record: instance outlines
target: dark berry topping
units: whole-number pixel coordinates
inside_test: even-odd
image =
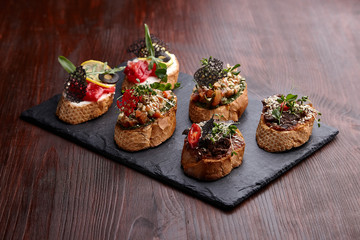
[[[69,74],[69,76],[64,85],[64,90],[66,94],[66,98],[71,101],[74,102],[80,102],[85,97],[86,93],[87,84],[86,79],[86,73],[82,66],[78,66],[75,71]]]
[[[202,139],[206,139],[205,138],[209,133],[211,133],[212,129],[214,125],[214,119],[213,117],[215,116],[212,116],[212,118],[206,122],[202,128]]]
[[[132,53],[137,57],[145,58],[149,56],[149,53],[146,47],[146,45],[145,38],[141,38],[134,42],[127,50],[127,52]],[[154,47],[155,53],[155,57],[164,56],[168,56],[165,52],[168,48],[167,44],[152,34],[150,36]],[[167,62],[166,60],[163,62]]]
[[[195,72],[194,77],[195,81],[197,82],[199,86],[205,86],[210,87],[208,86],[212,85],[219,80],[225,77],[226,77],[226,73],[223,69],[223,62],[215,58],[210,57],[209,59],[204,59],[202,60],[202,64],[203,66]]]

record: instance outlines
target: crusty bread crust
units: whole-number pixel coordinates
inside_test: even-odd
[[[176,64],[176,68],[171,72],[168,73],[167,83],[165,83],[163,84],[171,83],[172,87],[173,88],[178,79],[179,71],[179,63],[175,55],[174,59],[174,63],[172,64]],[[129,81],[126,75],[125,76],[122,85],[121,89],[124,90],[129,89],[136,84],[134,83]]]
[[[59,102],[56,110],[56,114],[59,119],[70,124],[77,124],[85,122],[98,117],[102,115],[107,112],[110,106],[112,105],[113,101],[114,94],[108,94],[110,95],[96,102],[91,102],[87,104],[81,106],[77,106],[67,99],[62,95],[62,96]]]
[[[116,143],[121,149],[132,152],[141,150],[157,146],[172,136],[175,130],[176,124],[176,115],[177,105],[169,110],[164,116],[164,117],[156,119],[154,122],[146,126],[134,129],[124,129],[117,123],[115,127],[114,139]]]
[[[221,115],[221,120],[225,121],[230,120],[237,122],[245,110],[248,104],[247,84],[243,92],[239,97],[229,104],[221,106],[217,108],[213,109],[208,109],[197,106],[194,102],[190,100],[189,107],[189,116],[192,122],[198,123],[200,122],[209,120],[214,114],[218,114],[218,116],[214,116],[214,118],[219,118]]]
[[[279,131],[269,127],[265,123],[264,117],[262,114],[256,131],[256,139],[259,147],[269,152],[281,152],[289,150],[295,147],[299,147],[309,140],[312,133],[313,126],[315,118],[313,116],[311,119],[307,120],[303,123],[298,123],[292,130],[286,131]]]
[[[189,176],[202,180],[209,181],[216,180],[223,177],[227,175],[231,172],[233,168],[239,167],[242,163],[245,147],[245,142],[241,133],[238,129],[236,134],[240,136],[244,143],[241,147],[235,147],[234,150],[237,154],[233,154],[231,157],[232,148],[230,148],[226,156],[219,159],[204,158],[198,161],[188,145],[185,140],[182,152],[181,161],[182,166],[185,173]]]

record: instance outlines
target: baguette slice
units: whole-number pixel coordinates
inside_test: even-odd
[[[176,124],[176,115],[177,105],[175,105],[161,118],[156,119],[155,121],[148,125],[139,128],[131,129],[124,129],[117,123],[115,127],[114,139],[116,143],[121,149],[132,152],[141,150],[157,146],[172,136],[175,130]]]
[[[59,102],[56,110],[56,114],[59,119],[70,124],[77,124],[85,122],[98,117],[106,113],[113,102],[114,93],[108,94],[100,99],[96,102],[76,103],[71,102],[62,95],[62,96]]]
[[[177,83],[179,72],[179,63],[175,55],[174,54],[170,54],[173,59],[173,63],[167,70],[168,79],[167,77],[167,83],[171,83],[173,89],[176,82]],[[129,89],[135,85],[135,83],[129,81],[126,75],[125,76],[121,88],[122,90]],[[145,81],[144,84],[150,82]],[[154,79],[156,78],[154,77],[153,77]],[[151,81],[150,83],[152,83]]]
[[[198,123],[204,121],[211,119],[214,114],[219,114],[213,118],[221,116],[221,120],[227,121],[230,120],[237,122],[245,110],[248,104],[247,84],[242,94],[232,102],[230,104],[224,105],[214,109],[208,109],[197,106],[194,102],[190,100],[189,107],[189,116],[192,122]]]
[[[286,131],[279,131],[272,128],[266,125],[265,120],[262,113],[256,132],[256,138],[258,146],[263,149],[269,152],[281,152],[289,150],[295,147],[299,147],[308,141],[312,133],[313,126],[315,117],[313,117],[303,123],[298,123],[295,127],[290,130]]]
[[[181,162],[184,172],[189,176],[202,180],[210,181],[219,179],[227,175],[235,168],[241,165],[242,163],[245,147],[245,142],[241,133],[237,128],[237,136],[242,140],[242,144],[234,144],[233,142],[234,149],[230,148],[225,156],[219,159],[207,158],[203,158],[198,161],[194,152],[191,148],[186,139],[185,139],[183,148],[182,153]],[[231,154],[234,150],[236,153],[231,156]]]

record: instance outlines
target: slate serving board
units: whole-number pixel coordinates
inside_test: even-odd
[[[39,126],[109,158],[186,192],[203,200],[223,209],[230,209],[239,204],[310,155],[330,141],[338,134],[338,129],[322,124],[321,128],[314,127],[312,136],[306,144],[296,149],[282,153],[268,153],[258,147],[255,138],[255,134],[262,107],[260,100],[249,95],[249,104],[237,125],[244,137],[246,144],[243,164],[234,170],[227,176],[219,180],[211,182],[204,182],[188,177],[182,172],[180,160],[184,137],[181,131],[191,126],[188,114],[188,105],[190,96],[194,83],[190,75],[180,73],[178,81],[181,82],[181,88],[174,91],[178,98],[177,123],[174,135],[158,147],[133,153],[120,150],[116,145],[113,139],[115,123],[117,119],[118,111],[115,102],[106,114],[98,118],[79,125],[69,125],[58,120],[55,113],[60,94],[53,97],[47,101],[25,111],[21,114],[21,118]],[[120,96],[121,81],[119,81],[114,100]],[[124,79],[121,74],[120,79]]]

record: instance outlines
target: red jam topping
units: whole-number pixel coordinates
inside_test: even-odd
[[[156,76],[155,73],[156,67],[155,62],[152,69],[150,71],[148,68],[149,65],[147,61],[144,61],[140,60],[136,62],[129,62],[126,68],[125,67],[124,73],[127,77],[130,82],[137,83],[141,83],[145,81],[149,76]]]
[[[115,92],[115,86],[109,88],[105,88],[93,83],[89,82],[88,82],[86,91],[86,95],[83,99],[83,101],[88,101],[95,102],[99,100],[103,94],[106,94]]]

